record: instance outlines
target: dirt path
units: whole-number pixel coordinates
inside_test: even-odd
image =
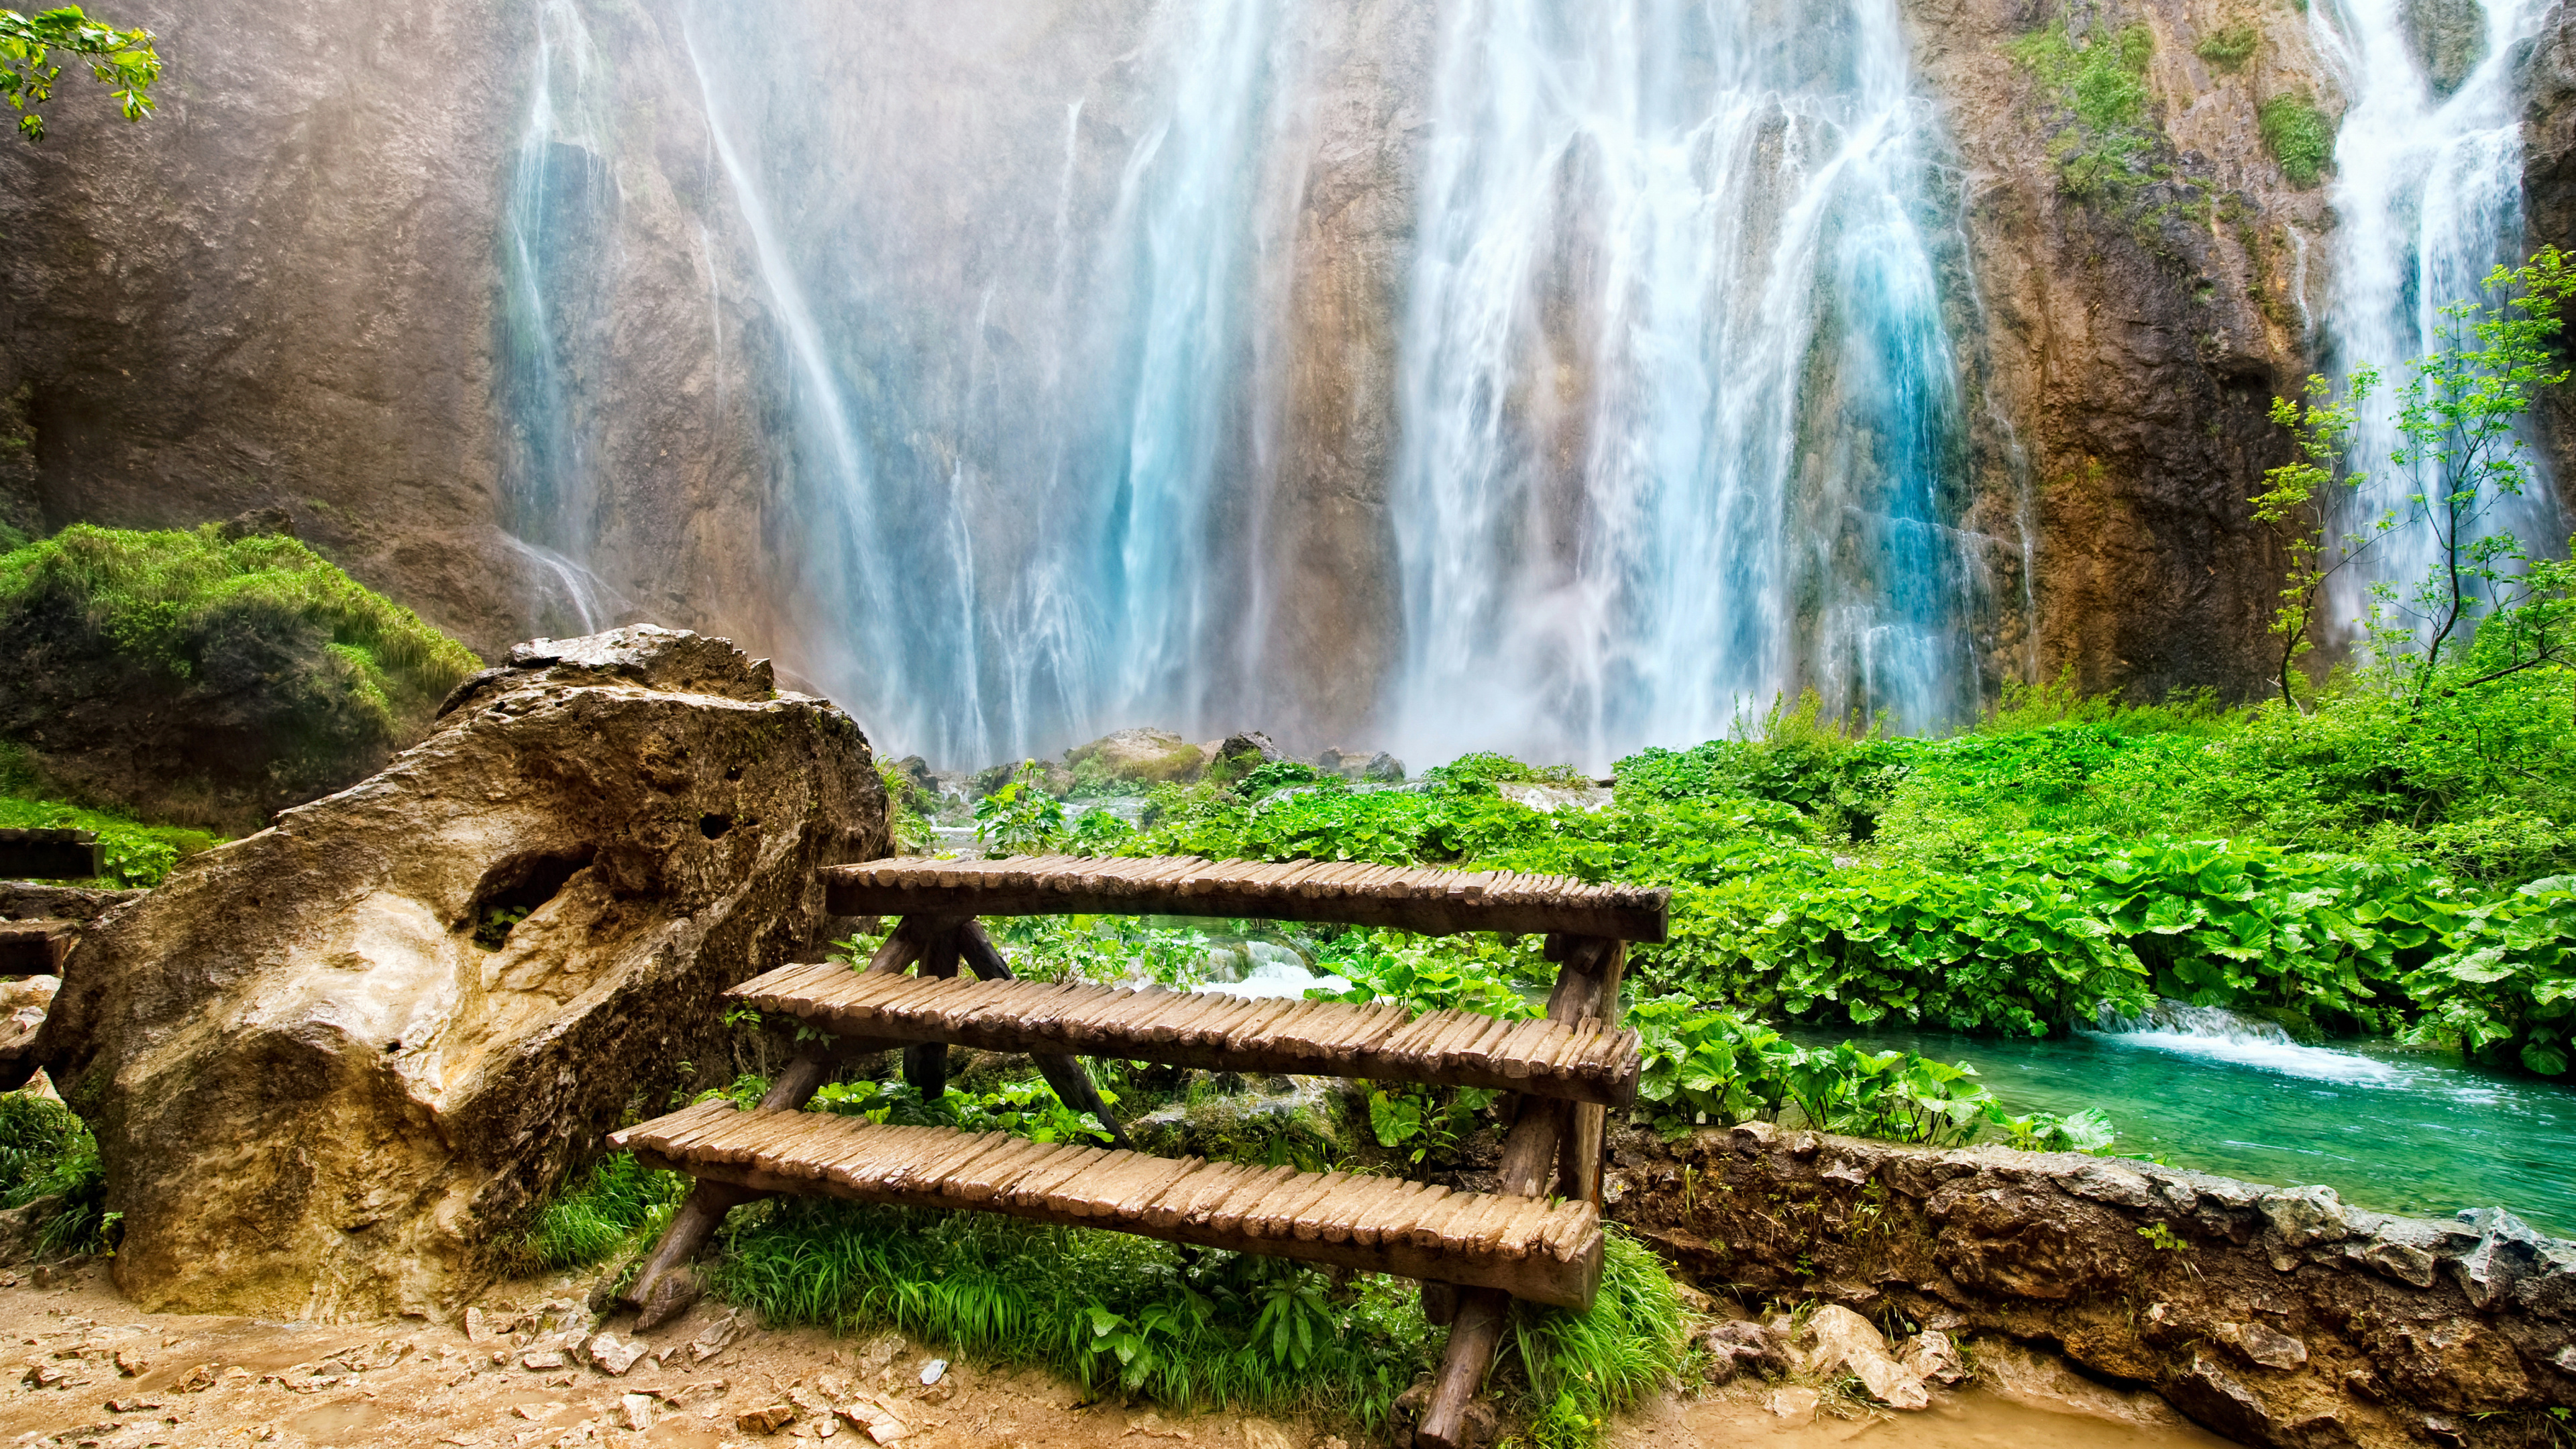
[[[472,1336],[458,1328],[402,1319],[372,1326],[281,1324],[236,1318],[136,1313],[93,1264],[44,1283],[0,1280],[0,1330],[14,1342],[20,1375],[0,1390],[0,1446],[221,1446],[551,1449],[555,1446],[784,1446],[828,1440],[862,1449],[874,1442],[865,1425],[911,1449],[1347,1449],[1313,1426],[1221,1414],[1165,1417],[1147,1408],[1082,1403],[1078,1389],[1044,1374],[953,1364],[928,1388],[919,1382],[934,1354],[890,1336],[840,1340],[812,1330],[762,1331],[707,1306],[635,1345],[645,1351],[621,1377],[571,1360],[556,1333],[561,1320],[578,1314],[565,1285],[516,1285],[485,1300]],[[2222,1442],[2178,1424],[2162,1405],[2108,1393],[2028,1356],[1987,1376],[2004,1386],[1944,1396],[1931,1412],[1898,1418],[1773,1411],[1769,1389],[1749,1387],[1696,1400],[1669,1398],[1614,1426],[1609,1442],[1632,1449],[1759,1443],[1774,1449],[1817,1449],[1855,1443],[1887,1449],[2204,1449]]]

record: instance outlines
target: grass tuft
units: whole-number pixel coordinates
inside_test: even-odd
[[[580,1181],[546,1206],[524,1235],[521,1252],[539,1268],[560,1270],[600,1262],[629,1242],[657,1234],[686,1195],[690,1181],[680,1174],[643,1167],[631,1153],[619,1152],[600,1159]]]

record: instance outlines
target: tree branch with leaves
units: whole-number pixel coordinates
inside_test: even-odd
[[[65,67],[57,55],[85,61],[95,79],[106,87],[128,121],[140,122],[155,110],[148,88],[158,80],[163,66],[151,31],[140,28],[123,29],[88,18],[78,5],[30,13],[0,9],[0,94],[19,115],[18,129],[30,143],[45,139],[46,123],[40,108],[52,100],[54,86]]]

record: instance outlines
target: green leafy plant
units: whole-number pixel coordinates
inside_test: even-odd
[[[149,91],[164,66],[155,48],[156,36],[142,28],[123,29],[91,19],[76,5],[29,13],[0,9],[0,94],[19,115],[18,130],[30,143],[43,140],[47,129],[40,107],[48,103],[64,65],[54,59],[56,52],[87,65],[94,79],[110,89],[110,96],[128,122],[140,122],[156,108]]]
[[[2098,1109],[2086,1108],[2064,1116],[2043,1112],[2001,1119],[2008,1146],[2028,1151],[2100,1153],[2111,1147],[2118,1136],[2108,1118]]]
[[[2259,46],[2260,34],[2253,25],[2240,23],[2217,30],[2205,37],[2195,49],[2195,53],[2218,69],[2230,73],[2238,72]]]
[[[978,842],[994,857],[1049,852],[1064,836],[1066,824],[1062,803],[1044,791],[1043,770],[1036,760],[1025,761],[1015,776],[976,804],[974,812]]]
[[[2317,184],[2332,156],[2333,127],[2307,92],[2291,92],[2269,98],[2257,109],[2258,131],[2286,178],[2296,187],[2309,188]]]
[[[2147,74],[2154,47],[2152,34],[2142,23],[2080,41],[2070,37],[2062,20],[2008,43],[2004,49],[2036,79],[2064,119],[2050,144],[2062,187],[2071,197],[2096,202],[2119,200],[2139,178],[2145,157],[2163,144],[2162,130],[2151,118]]]
[[[2525,493],[2536,478],[2520,430],[2539,390],[2563,386],[2571,375],[2554,350],[2564,304],[2576,287],[2576,270],[2555,246],[2545,247],[2520,269],[2495,268],[2482,285],[2492,302],[2460,301],[2439,309],[2433,350],[2411,364],[2397,392],[2399,442],[2390,464],[2413,483],[2406,525],[2430,535],[2436,563],[2410,596],[2380,588],[2370,632],[2378,654],[2406,673],[2412,701],[2420,705],[2473,630],[2490,638],[2488,667],[2448,685],[2453,691],[2563,660],[2568,647],[2567,595],[2576,573],[2563,561],[2533,559],[2510,532],[2488,530],[2500,501]]]
[[[2339,397],[2324,377],[2312,375],[2305,384],[2306,402],[2275,398],[2270,419],[2291,433],[2298,457],[2265,473],[2266,490],[2252,497],[2255,520],[2269,531],[2286,559],[2284,580],[2269,630],[2281,643],[2276,677],[2283,703],[2298,708],[2293,676],[2296,663],[2313,646],[2318,604],[2330,579],[2354,563],[2398,525],[2392,512],[2330,543],[2332,524],[2367,475],[2340,470],[2341,459],[2356,423],[2356,411],[2377,384],[2376,372],[2367,366],[2355,369]]]
[[[2473,1056],[2490,1063],[2518,1065],[2541,1076],[2566,1077],[2576,1070],[2576,877],[2560,876],[2530,882],[2502,899],[2464,911],[2444,935],[2448,949],[2405,978],[2406,991],[2425,1011],[2409,1034],[2420,1040],[2453,1037]]]

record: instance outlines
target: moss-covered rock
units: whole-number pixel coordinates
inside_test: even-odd
[[[477,668],[477,658],[403,607],[367,589],[292,537],[211,526],[191,531],[132,532],[77,525],[0,556],[0,650],[14,666],[0,677],[0,739],[19,745],[46,792],[158,818],[228,830],[256,829],[270,812],[332,792],[365,777],[424,730],[442,697]]]

